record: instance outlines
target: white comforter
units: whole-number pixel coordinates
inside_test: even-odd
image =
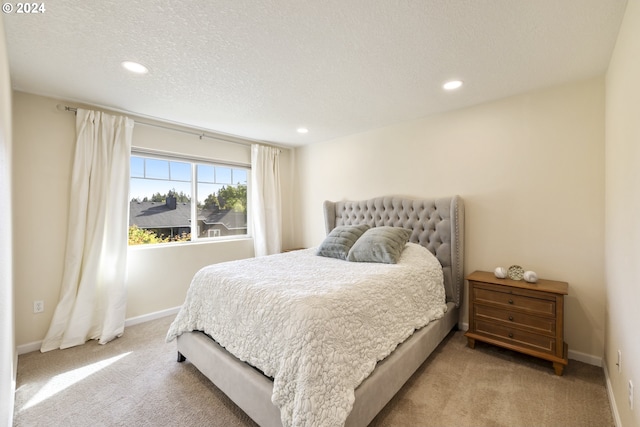
[[[377,362],[388,355],[417,329],[442,316],[446,308],[442,269],[436,258],[425,248],[409,242],[398,264],[357,263],[316,256],[314,249],[212,265],[202,269],[194,276],[184,304],[168,331],[167,342],[186,331],[202,330],[237,357],[256,367],[274,379],[272,402],[280,408],[283,426],[342,426],[352,408],[355,388],[372,372]]]

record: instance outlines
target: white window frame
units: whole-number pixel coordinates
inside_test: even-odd
[[[251,166],[246,164],[222,161],[213,159],[195,156],[177,154],[139,148],[132,148],[130,157],[140,157],[167,161],[171,161],[189,163],[191,167],[191,211],[190,215],[191,223],[191,240],[184,242],[170,242],[158,244],[140,245],[129,246],[129,248],[146,247],[164,247],[168,245],[181,245],[202,242],[215,242],[251,238],[252,234],[252,228],[251,215],[252,211],[251,202]],[[198,215],[197,170],[197,164],[203,164],[208,166],[229,168],[245,170],[247,175],[247,229],[246,234],[229,235],[225,236],[199,237]],[[129,182],[131,183],[132,177],[130,173]],[[127,199],[131,200],[131,193]],[[142,178],[145,179],[154,179],[152,178]]]

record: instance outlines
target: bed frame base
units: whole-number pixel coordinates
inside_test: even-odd
[[[177,337],[178,355],[178,363],[187,359],[249,416],[262,427],[282,427],[279,410],[271,401],[273,381],[248,364],[242,362],[202,332],[187,332]],[[353,408],[345,423],[347,427],[368,425],[458,323],[459,309],[452,303],[448,303],[448,310],[443,318],[432,322],[412,335],[409,339],[397,347],[395,351],[385,359],[378,363],[374,371],[355,391],[355,400]]]

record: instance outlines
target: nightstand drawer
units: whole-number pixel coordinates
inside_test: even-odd
[[[474,305],[475,318],[479,320],[491,322],[498,322],[503,323],[506,327],[512,326],[528,330],[535,333],[550,335],[555,338],[556,328],[556,321],[554,318],[533,316],[528,314],[499,308],[481,305]]]
[[[556,339],[553,337],[531,333],[514,328],[510,328],[497,323],[476,320],[474,329],[477,334],[484,335],[491,338],[498,339],[506,343],[513,344],[519,346],[546,353],[555,354],[556,350]]]
[[[492,289],[486,285],[477,285],[473,287],[474,292],[472,297],[475,303],[482,303],[501,307],[507,310],[516,310],[528,312],[534,314],[550,316],[555,317],[556,310],[555,303],[555,299],[545,299],[516,294],[512,292],[505,292],[503,287],[498,290]]]

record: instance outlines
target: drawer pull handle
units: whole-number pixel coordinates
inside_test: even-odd
[[[508,318],[511,322],[512,321],[514,320],[513,316],[509,316]]]
[[[515,302],[511,299],[509,299],[508,302],[509,304],[513,304]]]
[[[509,338],[513,338],[513,333],[509,332],[511,333],[508,334]]]

